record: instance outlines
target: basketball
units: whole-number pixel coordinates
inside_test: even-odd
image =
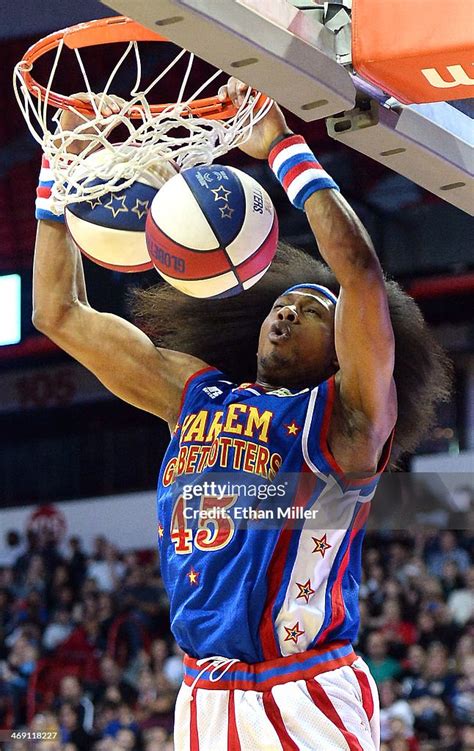
[[[167,282],[185,294],[200,298],[223,297],[235,295],[253,286],[267,270],[275,254],[278,237],[278,220],[272,203],[266,191],[249,175],[235,168],[215,164],[187,169],[167,181],[153,200],[146,224],[146,238],[149,254],[156,269]]]
[[[138,272],[154,268],[146,247],[145,232],[146,217],[153,199],[165,181],[176,174],[176,168],[169,162],[161,162],[148,168],[140,177],[127,188],[111,191],[90,200],[70,204],[66,207],[65,218],[70,235],[83,254],[95,263],[112,270],[124,272]],[[98,169],[104,163],[104,178],[98,177],[88,182],[88,186],[100,185],[111,178],[106,162],[110,162],[110,151],[105,149],[100,149],[87,157],[78,169],[86,175],[91,168]],[[78,183],[87,178],[79,176]]]

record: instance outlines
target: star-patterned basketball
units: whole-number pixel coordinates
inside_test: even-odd
[[[65,216],[69,232],[76,244],[89,259],[100,265],[113,270],[127,272],[137,272],[154,268],[147,249],[145,234],[146,217],[154,197],[165,182],[177,173],[177,168],[171,163],[166,162],[152,166],[135,182],[127,188],[108,192],[90,200],[69,204],[66,209]],[[113,170],[113,166],[107,166],[108,153],[104,148],[88,156],[79,168],[86,173],[93,167]],[[89,186],[101,185],[104,181],[98,178],[87,181]],[[79,177],[78,183],[84,178]]]
[[[186,169],[167,182],[154,199],[147,219],[146,232],[149,253],[156,269],[168,283],[190,296],[205,298],[231,296],[251,287],[263,276],[274,256],[278,238],[278,221],[273,205],[266,191],[251,176],[234,168],[215,164]]]

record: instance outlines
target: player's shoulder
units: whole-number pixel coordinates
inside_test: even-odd
[[[226,376],[223,372],[212,366],[206,366],[191,374],[184,385],[182,397],[182,403],[191,398],[201,397],[207,399],[213,399],[236,388],[235,383]]]

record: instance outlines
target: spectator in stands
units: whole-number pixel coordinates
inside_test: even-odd
[[[14,567],[0,567],[0,588],[4,588],[9,590],[14,595],[14,582],[15,580]]]
[[[439,751],[463,751],[459,732],[457,727],[450,722],[446,721],[441,723],[439,729],[439,738],[438,747]]]
[[[0,675],[7,675],[8,683],[0,677],[0,725],[10,711],[12,697],[11,682],[22,681],[14,722],[23,721],[26,685],[39,654],[38,645],[46,652],[55,647],[53,659],[57,665],[77,651],[90,656],[97,666],[97,675],[92,674],[91,692],[94,706],[94,729],[80,727],[84,715],[84,684],[70,674],[61,686],[63,743],[38,744],[38,751],[82,751],[82,747],[97,751],[172,751],[173,708],[182,673],[182,654],[170,636],[166,602],[157,569],[134,553],[111,556],[122,564],[124,585],[119,579],[111,592],[102,590],[95,579],[84,578],[89,563],[77,540],[72,545],[65,572],[64,563],[57,555],[45,556],[42,544],[31,537],[24,572],[30,571],[36,582],[41,566],[34,558],[41,558],[45,582],[54,582],[56,608],[45,613],[41,593],[33,587],[23,600],[13,599],[14,587],[12,568],[0,568],[0,662]],[[438,533],[418,533],[409,540],[380,533],[369,533],[363,564],[365,572],[358,651],[364,652],[380,688],[382,711],[382,751],[474,751],[474,728],[468,724],[474,712],[474,621],[471,614],[474,580],[473,567],[461,573],[458,562],[450,557],[443,563],[441,579],[426,570],[426,562],[441,550]],[[137,652],[120,648],[129,623],[136,624]],[[105,561],[109,544],[102,536],[95,541],[95,562]],[[126,619],[116,633],[117,643],[110,639],[110,631],[117,617]],[[469,550],[470,538],[457,535],[457,548]],[[76,626],[63,643],[58,639],[72,626]],[[113,646],[121,664],[106,653]],[[56,724],[59,716],[50,715]]]
[[[119,730],[115,738],[116,746],[118,751],[137,751],[137,735],[134,731],[129,728],[124,728]]]
[[[121,732],[125,730],[132,733],[135,738],[139,732],[139,725],[132,709],[124,702],[119,702],[113,717],[104,725],[103,732],[104,736],[108,736],[117,739]]]
[[[441,699],[425,695],[410,701],[410,705],[413,711],[415,718],[415,731],[420,738],[439,739],[440,725],[448,718],[448,710],[446,705]],[[438,751],[435,745],[434,751]]]
[[[46,570],[48,573],[48,586],[56,568],[64,562],[63,558],[58,549],[59,541],[55,530],[51,528],[45,527],[40,530],[39,535],[39,551],[43,559]]]
[[[75,594],[78,594],[82,586],[86,576],[87,566],[87,557],[82,548],[80,537],[74,536],[68,540],[69,551],[67,558],[70,580],[72,586]]]
[[[411,556],[409,542],[397,540],[389,545],[388,558],[388,571],[391,576],[403,584],[406,580],[406,566],[409,565]]]
[[[148,708],[150,711],[148,719],[143,719],[141,724],[143,728],[157,725],[166,728],[170,734],[173,728],[173,720],[174,708],[177,692],[169,683],[163,673],[157,671],[154,675],[154,681],[156,692],[156,698]]]
[[[431,643],[439,640],[440,636],[437,630],[436,622],[432,611],[424,610],[419,613],[417,620],[418,643],[425,649],[427,649]]]
[[[71,587],[71,583],[70,579],[69,570],[65,563],[60,563],[54,570],[50,572],[50,579],[47,591],[47,600],[48,606],[52,611],[57,607],[62,591],[66,587]]]
[[[81,621],[85,623],[86,622],[92,619],[97,619],[97,613],[99,597],[99,591],[90,591],[85,593],[83,597],[82,604]]]
[[[388,680],[381,683],[379,687],[380,699],[380,706],[381,740],[386,741],[391,740],[394,736],[392,724],[392,720],[397,719],[403,724],[404,730],[404,738],[413,737],[414,716],[409,704],[405,699],[401,698],[401,689],[399,684],[392,680]]]
[[[155,576],[151,566],[136,565],[126,577],[124,586],[121,591],[121,603],[124,611],[132,611],[137,616],[142,627],[154,635],[168,634],[167,603],[160,578]],[[132,656],[136,655],[138,651],[143,645],[141,640],[133,646]]]
[[[29,729],[33,732],[57,732],[59,729],[59,725],[57,717],[54,712],[46,710],[36,714],[32,720]]]
[[[127,682],[123,679],[122,672],[117,663],[110,656],[104,656],[100,663],[100,677],[101,681],[96,690],[94,696],[94,703],[106,700],[122,703],[123,702],[129,706],[133,706],[137,697],[137,691]]]
[[[465,660],[461,668],[461,672],[456,680],[452,698],[452,702],[454,715],[457,720],[462,723],[466,723],[474,718],[474,653],[471,653]]]
[[[428,555],[427,562],[428,568],[431,574],[438,577],[442,576],[444,566],[446,562],[451,561],[457,564],[458,569],[462,574],[466,572],[470,564],[469,556],[466,550],[459,546],[456,535],[453,531],[448,530],[441,533],[435,549],[432,553]]]
[[[51,652],[68,638],[72,632],[74,628],[70,613],[66,608],[58,608],[55,612],[44,631],[42,639],[42,645],[46,652]]]
[[[93,736],[84,730],[80,723],[79,712],[76,706],[71,702],[63,702],[59,710],[59,731],[62,744],[72,743],[78,751],[89,751],[93,742]]]
[[[410,703],[417,719],[416,726],[420,729],[424,729],[430,737],[437,737],[440,722],[447,716],[447,707],[451,705],[456,693],[456,676],[450,671],[445,647],[440,644],[435,644],[428,651],[426,663],[421,677],[414,681],[406,696]]]
[[[14,628],[25,623],[36,624],[40,629],[44,628],[47,623],[48,617],[48,612],[43,599],[43,592],[36,589],[31,589],[27,594],[25,598],[19,601],[17,605],[13,623]]]
[[[163,666],[163,673],[166,678],[172,687],[179,689],[180,686],[183,679],[184,672],[183,667],[183,658],[184,654],[177,643],[174,641],[172,649],[173,654],[165,659]]]
[[[154,673],[162,672],[165,661],[168,656],[168,645],[164,639],[154,639],[151,645],[150,651],[151,661],[151,666]]]
[[[38,552],[29,556],[28,565],[22,570],[18,570],[17,579],[15,587],[15,596],[18,598],[25,597],[33,590],[43,593],[46,588],[46,572],[42,556]]]
[[[118,553],[115,547],[102,538],[95,538],[99,541],[97,554],[89,563],[87,569],[87,577],[96,581],[98,587],[100,591],[110,592],[118,588],[121,579],[125,572],[125,565],[120,561]]]
[[[462,587],[463,579],[456,562],[452,560],[449,560],[444,563],[443,568],[441,583],[443,590],[444,598],[446,598],[454,591]]]
[[[7,660],[3,665],[2,674],[2,678],[9,692],[11,699],[15,726],[21,724],[25,718],[25,703],[28,681],[34,671],[38,657],[38,651],[35,645],[30,642],[25,636],[20,634],[13,645]]]
[[[147,667],[143,667],[139,674],[137,688],[138,688],[137,711],[141,722],[148,719],[153,713],[154,703],[157,697],[157,690],[152,671]]]
[[[99,647],[103,653],[107,650],[108,637],[110,628],[117,614],[116,607],[113,597],[110,593],[102,592],[97,596],[96,615],[99,626]]]
[[[104,737],[95,743],[93,747],[93,751],[115,751],[115,742],[113,738],[109,737]]]
[[[474,723],[471,718],[470,723],[463,726],[461,730],[461,735],[462,751],[472,751],[474,748]]]
[[[24,547],[24,552],[22,552],[16,560],[14,566],[14,573],[15,579],[28,569],[31,559],[34,555],[38,555],[41,551],[38,535],[31,529],[26,532],[26,539]]]
[[[400,748],[405,748],[409,751],[417,751],[418,747],[418,743],[413,733],[413,725],[409,727],[404,719],[397,717],[393,717],[390,722],[390,745],[391,749],[399,747]]]
[[[66,675],[60,681],[57,705],[59,710],[64,703],[71,703],[77,711],[78,715],[78,723],[86,732],[91,733],[93,729],[94,721],[94,706],[92,702],[84,692],[82,684],[78,677],[74,675]]]
[[[426,652],[420,645],[416,644],[409,647],[406,660],[403,663],[403,672],[401,679],[402,692],[405,696],[408,695],[415,682],[420,678],[424,670],[426,662]]]
[[[455,662],[458,672],[461,672],[462,667],[465,663],[465,661],[470,655],[474,654],[474,629],[471,629],[471,633],[466,632],[461,637],[455,646]]]
[[[99,590],[96,581],[92,579],[86,579],[83,584],[81,591],[76,599],[72,614],[75,621],[78,622],[83,621],[89,615],[96,612],[95,611]]]
[[[422,596],[422,605],[429,609],[434,609],[444,602],[444,594],[441,582],[439,578],[433,575],[427,575],[421,578],[420,578],[417,584]]]
[[[161,727],[156,726],[148,729],[143,732],[143,738],[145,749],[145,751],[165,751],[166,747],[167,734],[165,729]]]
[[[398,601],[394,599],[387,599],[384,603],[380,620],[380,631],[391,645],[399,644],[404,647],[414,644],[417,636],[416,628],[413,624],[402,618],[400,605]],[[404,655],[404,649],[401,653],[399,650],[400,656]]]
[[[438,634],[438,641],[446,645],[456,644],[462,632],[462,628],[456,624],[450,611],[446,603],[444,602],[434,609],[434,617],[436,626],[436,630]]]
[[[455,623],[461,627],[468,623],[470,620],[474,620],[474,566],[471,566],[465,573],[464,578],[464,582],[460,581],[459,586],[450,593],[447,605]]]
[[[57,597],[56,608],[58,609],[63,608],[72,611],[74,603],[74,593],[71,586],[67,585],[62,585],[58,591]]]
[[[375,682],[379,685],[383,682],[397,677],[401,672],[401,667],[398,661],[387,655],[387,644],[385,636],[378,632],[372,632],[367,639],[366,656],[365,658]]]
[[[0,590],[0,660],[5,658],[7,655],[5,640],[6,635],[10,632],[13,622],[13,607],[12,607],[14,599],[13,595],[10,589],[6,587],[1,587]]]

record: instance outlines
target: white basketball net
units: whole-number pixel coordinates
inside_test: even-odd
[[[62,130],[58,120],[62,110],[56,110],[52,120],[48,115],[48,101],[64,43],[62,39],[56,52],[43,101],[28,89],[20,72],[32,67],[21,60],[14,69],[13,80],[16,98],[31,133],[49,160],[55,181],[52,192],[54,210],[61,214],[67,203],[89,201],[110,192],[122,191],[128,187],[150,168],[162,167],[171,162],[180,169],[202,164],[209,164],[250,137],[255,124],[264,117],[272,105],[272,101],[261,94],[253,95],[249,89],[242,104],[234,116],[227,120],[210,120],[190,114],[189,106],[222,71],[217,71],[189,96],[185,94],[195,56],[182,49],[170,64],[145,88],[141,88],[142,75],[140,53],[137,42],[130,42],[110,75],[102,93],[98,96],[92,91],[79,49],[74,49],[84,80],[84,92],[89,94],[96,116],[87,116],[70,107],[80,119],[80,124],[72,130]],[[110,95],[112,84],[120,67],[133,50],[137,71],[136,80],[129,99],[124,103],[119,113],[104,117],[99,113],[106,96]],[[147,98],[148,94],[185,55],[189,55],[186,71],[175,103],[159,114],[152,114]],[[128,135],[122,143],[114,144],[108,139],[119,124],[126,127]],[[99,163],[84,163],[85,159],[99,148],[106,150],[106,158],[101,158]],[[84,142],[83,151],[78,156],[69,152],[72,142]],[[126,114],[135,109],[138,104],[143,108],[139,119],[130,119]],[[261,98],[265,100],[259,110],[255,107]],[[50,129],[52,121],[57,126],[54,134]],[[172,134],[179,126],[181,135]],[[95,180],[100,180],[101,184],[93,185]]]

